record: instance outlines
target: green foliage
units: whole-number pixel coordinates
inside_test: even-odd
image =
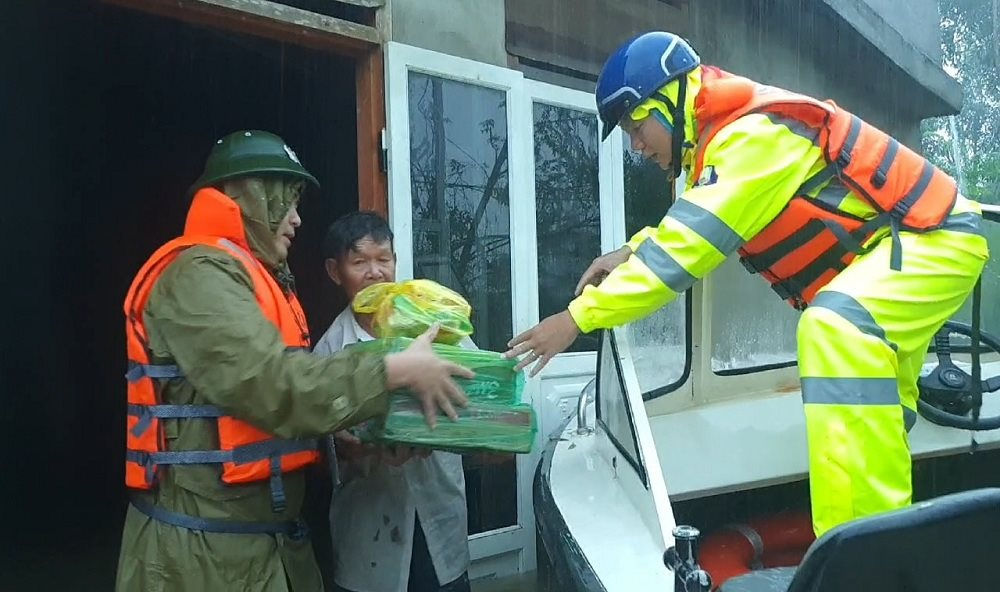
[[[1000,54],[998,30],[998,0],[939,0],[943,57],[943,67],[962,84],[964,97],[962,109],[951,122],[949,116],[924,120],[922,128],[922,142],[925,155],[960,181],[963,194],[982,203],[1000,204]],[[992,256],[983,273],[983,303],[982,316],[983,330],[1000,335],[1000,255],[1000,224],[985,222],[984,230],[990,245]],[[967,302],[956,318],[965,322],[971,322],[971,303]]]
[[[922,127],[922,140],[924,152],[933,162],[960,180],[964,194],[983,203],[1000,203],[1000,62],[996,0],[940,0],[943,67],[962,84],[964,95],[962,111],[956,115],[953,129],[948,117],[926,119]]]

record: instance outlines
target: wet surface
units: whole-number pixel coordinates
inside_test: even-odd
[[[78,590],[113,591],[118,551],[118,533],[109,537],[102,536],[95,540],[81,541],[77,544],[53,541],[50,550],[34,549],[29,551],[9,549],[10,555],[0,560],[0,571],[3,575],[0,588],[4,592],[38,592],[52,590]]]
[[[530,573],[507,577],[505,578],[476,580],[472,582],[472,588],[473,592],[550,592],[537,577],[537,572],[530,572]]]

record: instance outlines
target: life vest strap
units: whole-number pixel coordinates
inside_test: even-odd
[[[852,232],[847,230],[844,226],[835,220],[826,218],[823,222],[825,226],[831,230],[841,244],[849,251],[859,255],[867,251],[862,244],[878,230],[891,223],[892,217],[890,214],[880,214],[875,217],[867,221],[860,227]]]
[[[231,462],[232,451],[213,450],[201,451],[166,452],[149,452],[131,449],[126,449],[125,458],[127,462],[132,462],[139,465],[145,469],[145,483],[154,483],[156,476],[156,465],[183,464],[220,464],[226,462]]]
[[[890,269],[894,271],[901,271],[902,255],[902,248],[900,236],[900,227],[901,217],[891,216],[889,221],[890,223],[890,230],[892,243],[890,253]]]
[[[929,161],[925,159],[921,170],[921,174],[916,183],[898,203],[893,207],[892,212],[899,220],[903,220],[918,200],[923,196],[933,177],[935,168]]]
[[[246,463],[268,458],[318,449],[318,439],[270,439],[237,447],[232,450],[233,458],[232,462],[239,463]]]
[[[299,519],[289,521],[269,522],[236,521],[205,518],[171,511],[160,506],[148,503],[137,496],[132,496],[130,502],[137,510],[155,520],[178,527],[205,532],[232,534],[267,534],[274,535],[281,534],[293,540],[300,540],[308,537],[308,528],[304,521]]]
[[[889,137],[889,142],[886,150],[876,170],[873,174],[871,180],[872,185],[877,189],[883,188],[888,179],[888,172],[891,167],[899,148],[899,143],[895,138]]]
[[[828,159],[828,164],[822,169],[807,179],[794,194],[798,196],[806,196],[836,176],[840,177],[843,172],[851,163],[853,150],[858,138],[862,125],[860,118],[852,115],[851,125],[846,139],[836,159]],[[883,159],[879,171],[884,164],[885,170],[881,176],[886,175],[894,156],[894,152],[888,159]],[[886,182],[883,178],[882,185]]]
[[[772,247],[761,253],[742,257],[741,261],[746,269],[752,273],[757,273],[771,268],[782,259],[812,240],[827,228],[819,218],[810,221],[797,231]]]
[[[829,270],[833,269],[839,272],[846,268],[843,258],[847,253],[846,247],[838,242],[807,266],[793,276],[772,284],[772,289],[784,299],[793,301],[794,305],[797,309],[804,309],[806,304],[802,296],[809,286]]]
[[[151,426],[153,418],[168,419],[191,418],[218,418],[224,415],[221,409],[213,405],[149,405],[127,404],[127,415],[138,417],[138,421],[131,431],[133,436],[140,437]]]
[[[272,511],[276,513],[284,512],[287,502],[282,475],[281,464],[281,458],[273,455],[270,459],[270,471],[269,486],[271,495],[272,507]]]
[[[140,465],[146,469],[146,481],[152,483],[155,477],[155,467],[159,465],[219,464],[228,463],[242,464],[262,460],[269,460],[270,470],[269,484],[272,502],[272,509],[276,514],[284,511],[287,506],[287,498],[284,487],[281,459],[284,455],[318,449],[319,444],[317,440],[281,440],[269,439],[228,450],[203,450],[148,452],[130,449],[126,450],[126,460]]]
[[[806,305],[801,296],[803,288],[795,280],[795,278],[789,278],[789,279],[771,284],[772,290],[783,300],[791,302],[794,308],[798,310],[804,310]]]
[[[288,454],[318,449],[317,440],[281,440],[269,439],[237,447],[231,450],[200,450],[149,452],[126,449],[126,459],[145,466],[179,464],[213,464],[230,463],[243,464],[260,460],[275,458]]]
[[[863,122],[858,116],[851,114],[851,122],[848,134],[837,158],[833,161],[841,172],[845,170],[850,165],[854,148],[860,135]]]
[[[889,214],[880,214],[852,232],[847,230],[841,223],[833,219],[813,219],[801,229],[770,249],[761,254],[740,258],[743,265],[753,273],[769,269],[784,257],[791,253],[824,231],[829,230],[837,239],[837,243],[822,255],[794,275],[772,284],[772,289],[784,300],[792,301],[797,308],[804,308],[805,303],[802,299],[803,292],[824,273],[830,269],[841,271],[847,266],[843,263],[843,258],[849,252],[858,255],[867,251],[862,245],[872,234],[892,221],[893,217]]]
[[[183,378],[185,375],[177,364],[146,364],[139,362],[128,360],[128,368],[124,378],[130,383],[134,383],[146,377],[153,379],[164,379]],[[308,347],[302,346],[286,346],[285,352],[310,351]]]
[[[128,367],[125,377],[129,383],[134,383],[145,377],[153,379],[167,379],[183,377],[185,375],[176,364],[145,364],[129,360]]]
[[[810,193],[835,177],[836,175],[837,163],[831,162],[822,169],[807,179],[795,192],[795,196],[806,196]]]

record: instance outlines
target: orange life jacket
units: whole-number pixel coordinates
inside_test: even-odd
[[[222,465],[221,478],[225,484],[242,484],[270,479],[274,511],[283,510],[285,498],[280,475],[318,461],[317,440],[282,440],[224,413],[213,405],[165,405],[160,397],[164,381],[183,379],[183,371],[172,360],[152,360],[143,315],[149,295],[163,271],[187,248],[198,245],[216,248],[228,254],[241,263],[252,279],[255,297],[263,315],[279,329],[287,348],[308,348],[309,337],[303,311],[294,293],[284,291],[248,248],[238,205],[218,190],[207,188],[196,193],[188,214],[184,234],[159,248],[142,267],[133,281],[124,304],[128,360],[127,391],[126,486],[139,489],[152,489],[164,465],[217,463]],[[215,422],[218,434],[219,450],[168,451],[162,427],[163,419]]]
[[[739,250],[744,266],[768,280],[779,295],[801,310],[810,302],[818,290],[845,268],[862,249],[861,245],[877,231],[889,225],[893,241],[891,268],[898,271],[902,265],[898,231],[926,232],[938,228],[952,210],[958,191],[953,179],[906,146],[829,101],[823,101],[754,82],[713,67],[703,67],[703,86],[695,101],[695,116],[698,126],[698,140],[691,174],[694,179],[701,177],[705,149],[717,132],[728,124],[750,113],[763,113],[793,121],[814,132],[828,165],[805,182],[777,217]],[[838,182],[870,203],[879,214],[869,221],[854,216],[806,195],[829,181]]]

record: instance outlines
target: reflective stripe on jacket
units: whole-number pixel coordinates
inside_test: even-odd
[[[658,226],[643,228],[627,243],[633,254],[598,286],[589,286],[568,308],[582,332],[621,325],[650,314],[688,288],[738,250],[747,255],[760,255],[764,250],[755,239],[775,238],[773,231],[763,232],[783,214],[799,193],[836,202],[832,209],[859,224],[848,229],[857,231],[865,221],[877,218],[892,198],[879,194],[882,201],[860,197],[853,184],[833,198],[842,184],[830,162],[830,147],[842,148],[850,134],[851,122],[861,121],[833,105],[770,87],[760,87],[746,79],[734,77],[712,67],[704,67],[702,88],[688,116],[697,120],[698,135],[687,191],[672,205]],[[916,193],[932,197],[910,207],[911,216],[902,218],[909,225],[931,229],[942,222],[956,200],[947,176],[933,168],[930,182],[922,172],[915,183],[925,188]],[[793,113],[763,108],[769,98],[781,99],[778,105],[787,106],[789,101],[800,101],[809,109]],[[813,218],[808,213],[821,207],[796,209],[793,223],[783,219],[782,228],[805,227]],[[852,163],[892,161],[900,163],[905,148],[892,140],[897,156],[889,160],[887,153],[853,159]],[[887,168],[895,180],[883,187],[906,187],[894,167]],[[825,224],[821,244],[840,244]],[[864,123],[870,131],[864,142],[873,137],[890,138]],[[861,140],[855,140],[854,154],[861,154]],[[783,280],[790,276],[771,275],[765,279]],[[838,147],[830,142],[836,127]],[[827,119],[837,124],[824,132]],[[812,293],[822,283],[812,282]]]

